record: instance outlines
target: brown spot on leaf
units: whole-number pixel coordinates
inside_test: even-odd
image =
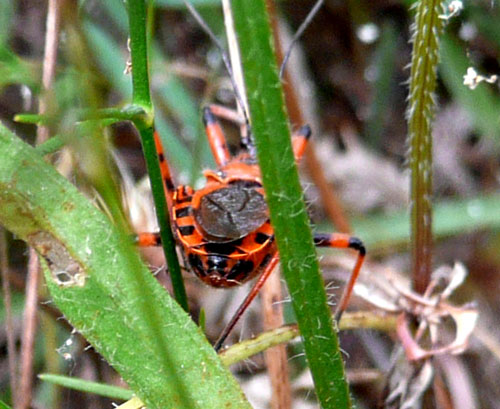
[[[40,255],[46,262],[51,273],[53,279],[56,284],[61,287],[71,287],[75,286],[82,287],[85,283],[86,275],[80,263],[72,257],[62,242],[50,233],[44,231],[40,231],[29,236],[28,239],[29,244],[35,248]]]
[[[63,210],[67,212],[71,212],[75,207],[74,203],[70,202],[64,202],[62,206]]]

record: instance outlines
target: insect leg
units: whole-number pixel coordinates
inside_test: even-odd
[[[311,135],[311,130],[308,125],[304,125],[296,132],[292,136],[292,144],[294,155],[296,162],[300,162],[301,159],[305,151],[306,146],[309,139]]]
[[[175,190],[175,186],[172,178],[168,164],[165,157],[162,144],[159,135],[155,131],[154,136],[156,150],[160,167],[161,175],[163,183],[166,201],[169,214],[171,214],[173,210],[173,198]],[[141,233],[135,236],[134,240],[137,245],[141,247],[154,246],[159,246],[161,243],[160,232],[156,233]]]
[[[154,135],[156,149],[160,166],[160,169],[164,187],[168,210],[171,215],[173,205],[173,197],[175,189],[175,185],[173,181],[169,167],[165,157],[162,144],[159,136],[157,132],[155,132]]]
[[[279,256],[278,252],[275,252],[268,262],[268,264],[264,266],[263,272],[261,274],[258,278],[251,290],[236,312],[233,316],[231,320],[226,326],[223,331],[214,345],[215,352],[216,351],[220,350],[224,342],[234,327],[245,311],[257,295],[263,286],[267,279],[273,271],[277,264],[279,260]]]
[[[210,107],[206,107],[203,111],[203,119],[210,147],[211,147],[212,153],[216,162],[219,167],[224,166],[231,158],[226,142],[226,140],[221,127]]]
[[[359,275],[360,270],[364,260],[366,252],[364,245],[360,240],[347,234],[337,233],[330,234],[314,234],[314,242],[317,247],[349,248],[358,251],[358,256],[350,277],[348,282],[345,287],[335,313],[334,317],[337,322],[340,320],[341,316],[348,304],[355,283]]]
[[[135,236],[134,237],[134,242],[140,247],[160,246],[161,244],[161,239],[160,234],[161,233],[158,232],[154,233],[140,233]]]

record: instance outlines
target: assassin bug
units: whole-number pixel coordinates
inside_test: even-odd
[[[255,297],[279,261],[279,256],[275,245],[259,169],[251,139],[242,144],[243,151],[232,158],[229,152],[223,132],[212,108],[204,108],[203,116],[206,132],[211,150],[218,168],[214,170],[205,170],[206,186],[196,191],[188,186],[175,186],[159,137],[155,134],[155,139],[169,212],[175,236],[193,272],[206,284],[221,288],[228,288],[240,285],[255,277],[260,276],[252,289],[220,336],[214,347],[218,350],[240,317]],[[314,234],[314,243],[319,247],[350,248],[359,251],[356,263],[338,306],[334,317],[338,320],[345,309],[365,256],[365,248],[360,240],[345,234],[334,233],[330,234]],[[303,126],[293,137],[292,143],[296,162],[300,161],[311,133],[309,126]],[[139,246],[155,246],[160,244],[160,233],[141,233],[137,240]]]
[[[238,320],[255,297],[279,261],[279,256],[274,240],[274,233],[271,224],[255,150],[245,110],[245,133],[241,140],[242,151],[235,156],[231,156],[221,127],[216,116],[227,116],[227,110],[215,106],[204,108],[203,119],[209,144],[217,166],[217,170],[205,170],[206,186],[196,191],[188,186],[175,186],[159,137],[155,133],[155,140],[173,232],[191,269],[203,282],[214,287],[228,288],[240,285],[258,276],[257,281],[216,342],[214,348],[218,351]],[[350,278],[345,288],[335,314],[337,322],[347,305],[365,256],[365,247],[359,239],[345,234],[314,234],[314,244],[319,247],[351,248],[358,251],[358,256]],[[185,1],[186,6],[201,26],[210,36],[222,53],[223,60],[230,75],[238,103],[242,106],[241,97],[235,84],[231,68],[222,46],[190,3]],[[295,160],[299,162],[304,153],[311,131],[307,125],[293,135],[292,143]],[[160,244],[160,233],[143,233],[138,235],[137,241],[140,246],[155,246]],[[317,12],[323,1],[319,0],[313,8],[291,42],[294,43]],[[291,49],[286,56],[281,69],[282,74]]]

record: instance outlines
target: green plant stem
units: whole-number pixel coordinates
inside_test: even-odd
[[[411,67],[408,116],[408,126],[410,146],[411,193],[411,249],[413,280],[413,286],[417,292],[423,293],[429,284],[432,267],[432,132],[431,126],[435,108],[434,94],[436,83],[439,52],[439,40],[444,22],[439,17],[442,10],[442,0],[422,0],[417,4],[416,19]]]
[[[105,384],[67,376],[46,373],[48,374],[41,374],[37,377],[41,380],[65,387],[71,389],[116,399],[126,400],[131,399],[134,394],[133,391],[123,388]]]
[[[130,37],[130,45],[132,65],[133,102],[144,107],[147,112],[152,112],[153,108],[149,87],[148,46],[146,31],[147,18],[146,17],[146,6],[145,1],[135,0],[131,0],[127,2],[128,10]]]
[[[287,325],[260,334],[254,338],[240,342],[226,349],[219,354],[224,365],[229,366],[249,358],[272,347],[292,340],[300,335],[299,331],[296,325]],[[362,328],[388,332],[389,331],[394,331],[396,327],[396,317],[391,315],[386,315],[376,314],[369,312],[360,311],[355,313],[344,313],[339,324],[339,330],[349,330]]]
[[[76,111],[77,121],[104,120],[127,121],[135,122],[144,119],[145,111],[143,107],[138,105],[130,105],[124,108],[83,109],[81,109]],[[49,115],[39,114],[18,114],[14,116],[14,121],[22,123],[27,123],[41,125],[47,125],[55,122]]]
[[[314,380],[318,398],[323,408],[350,408],[350,399],[337,338],[334,330],[316,255],[291,145],[290,132],[285,112],[283,97],[273,50],[269,19],[263,0],[233,0],[232,5],[240,49],[252,123],[252,129],[255,136],[259,163],[281,262],[281,268],[287,282],[300,331],[304,339],[306,355]]]
[[[141,141],[150,180],[163,247],[165,254],[176,300],[185,310],[189,310],[186,292],[182,278],[180,266],[176,252],[176,243],[170,225],[170,216],[167,209],[163,184],[154,141],[153,114],[153,109],[149,87],[148,60],[148,46],[146,32],[146,6],[144,0],[128,0],[128,10],[130,33],[130,42],[132,65],[133,103],[142,107],[146,113],[143,121],[135,121],[141,137]]]

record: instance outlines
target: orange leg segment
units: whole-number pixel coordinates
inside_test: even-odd
[[[294,155],[296,162],[300,162],[301,159],[305,151],[306,146],[309,139],[311,135],[311,130],[309,126],[305,125],[300,128],[297,132],[292,135],[292,144]]]
[[[159,232],[155,233],[140,233],[135,236],[135,242],[139,247],[143,247],[160,246],[161,244],[161,237]]]
[[[210,107],[206,107],[203,111],[203,119],[205,126],[206,132],[211,150],[218,167],[224,166],[231,158],[229,150],[226,143],[226,140],[221,127]]]
[[[348,282],[345,287],[335,312],[334,317],[337,322],[339,321],[348,304],[350,298],[356,281],[358,277],[365,257],[366,251],[364,245],[358,238],[350,236],[346,234],[338,233],[331,234],[314,234],[314,242],[317,247],[349,248],[358,251],[358,256],[354,267]]]
[[[173,204],[173,196],[175,189],[175,187],[168,164],[165,157],[162,144],[159,135],[155,130],[154,136],[156,149],[158,157],[162,179],[164,184],[164,189],[168,207],[169,212],[171,212]]]

